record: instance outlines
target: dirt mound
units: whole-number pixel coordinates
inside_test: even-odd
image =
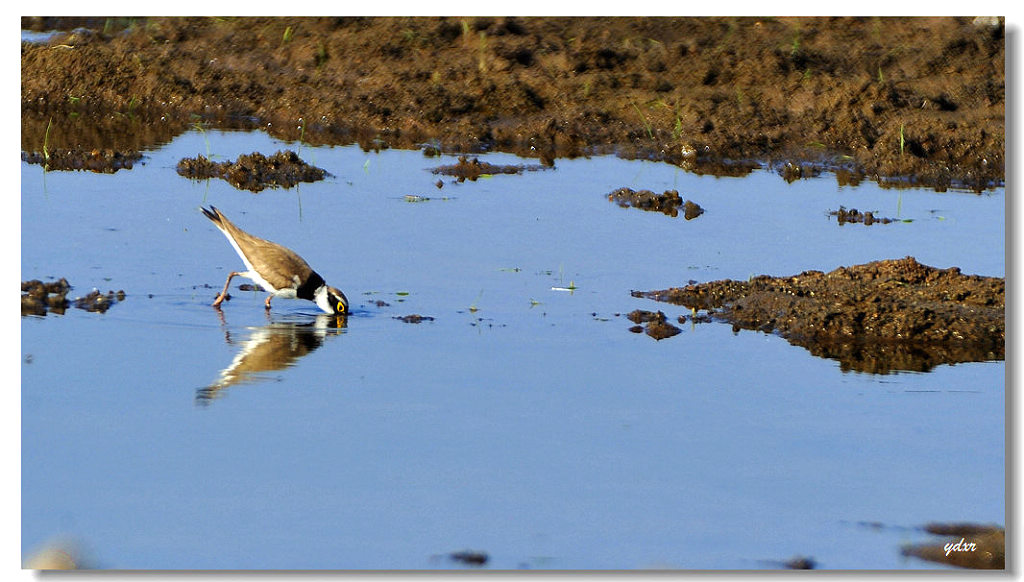
[[[840,360],[843,369],[881,373],[897,370],[926,371],[939,364],[1005,358],[1005,279],[963,275],[958,268],[940,269],[920,264],[912,257],[839,268],[831,272],[809,271],[790,277],[758,276],[746,282],[725,280],[657,291],[633,291],[633,295],[710,311],[713,318],[731,323],[736,328],[778,333],[794,344],[802,346],[816,355]]]
[[[201,155],[194,158],[183,158],[177,165],[177,174],[193,179],[222,178],[237,188],[257,192],[269,187],[291,188],[301,182],[312,182],[323,180],[327,174],[325,170],[312,166],[301,160],[295,152],[286,150],[277,152],[269,157],[257,152],[239,156],[235,162],[213,162]]]

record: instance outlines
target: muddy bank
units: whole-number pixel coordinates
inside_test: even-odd
[[[842,369],[884,374],[899,370],[926,371],[940,364],[1005,359],[1005,279],[961,274],[959,268],[939,269],[921,264],[909,257],[838,268],[832,272],[808,271],[792,277],[759,276],[747,281],[724,280],[656,291],[633,291],[633,295],[707,311],[713,319],[733,324],[734,328],[776,333],[816,355],[839,360]]]
[[[543,160],[601,153],[668,161],[700,173],[727,172],[734,162],[766,164],[793,180],[828,168],[894,185],[961,186],[979,190],[1004,182],[1004,30],[1002,22],[967,18],[211,18],[60,19],[23,18],[22,27],[39,30],[85,26],[40,44],[21,43],[22,150],[38,153],[47,122],[53,119],[52,144],[56,147],[133,149],[112,142],[165,138],[137,136],[167,130],[180,132],[198,121],[212,126],[263,128],[276,137],[316,144],[360,143],[364,148],[429,146],[445,152],[508,151]],[[79,126],[114,123],[138,133],[89,137]]]

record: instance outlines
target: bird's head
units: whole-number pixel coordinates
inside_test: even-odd
[[[349,309],[348,301],[343,292],[336,288],[328,286],[327,291],[327,295],[328,303],[332,309],[331,313],[341,316],[344,315],[348,315]]]
[[[314,295],[314,302],[325,312],[332,315],[341,316],[347,316],[349,312],[349,304],[347,299],[344,294],[338,289],[325,284],[320,286],[316,291]]]

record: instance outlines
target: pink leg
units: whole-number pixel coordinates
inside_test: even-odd
[[[233,272],[229,274],[223,289],[214,302],[211,306],[217,307],[223,302],[227,295],[227,291],[231,280],[234,277],[242,274],[238,272]]]
[[[265,302],[265,307],[268,312],[271,308],[271,304],[270,306],[272,296],[274,295],[268,295]]]

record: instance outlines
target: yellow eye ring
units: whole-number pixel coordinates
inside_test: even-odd
[[[337,309],[339,313],[344,313],[346,312],[346,308],[344,303],[340,301],[339,301],[337,305]]]

